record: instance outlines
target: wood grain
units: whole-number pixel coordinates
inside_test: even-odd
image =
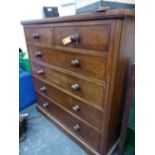
[[[92,106],[74,98],[49,85],[44,82],[41,81],[35,78],[34,79],[34,83],[36,91],[49,97],[53,100],[57,102],[57,103],[61,105],[74,114],[83,119],[94,126],[95,127],[99,129],[101,129],[102,111]],[[77,111],[73,110],[73,107],[76,105],[78,105],[80,109]],[[47,88],[46,89],[45,91],[42,91],[39,89],[43,87]]]
[[[75,16],[75,15],[70,16],[58,17],[45,19],[35,20],[26,21],[22,21],[21,24],[25,25],[36,24],[40,24],[57,23],[71,22],[82,21],[95,20],[108,19],[122,19],[126,17],[127,19],[127,17],[132,18],[135,16],[135,12],[134,10],[126,9],[115,9],[113,10],[108,10],[104,12],[97,12],[83,13]]]
[[[52,42],[52,35],[50,27],[41,27],[35,26],[37,27],[25,27],[24,30],[25,34],[25,38],[27,42],[31,42],[45,44],[51,44]],[[36,32],[39,36],[39,39],[33,39],[33,34],[35,34]]]
[[[48,48],[35,46],[30,44],[27,46],[28,48],[30,59],[31,59],[54,65],[77,73],[82,74],[89,77],[96,78],[97,78],[104,81],[105,79],[106,72],[107,58],[97,57],[88,55],[78,54],[79,53],[64,52],[60,50],[55,50]],[[78,60],[80,65],[76,66],[71,65],[71,61],[74,61],[72,60]],[[42,53],[42,56],[38,57],[34,54],[39,51]]]
[[[84,139],[89,143],[97,150],[98,150],[98,146],[100,138],[100,135],[93,129],[89,127],[85,124],[80,121],[81,120],[76,119],[73,117],[71,115],[60,108],[55,104],[47,99],[45,99],[42,95],[41,97],[38,93],[37,96],[37,100],[39,105],[54,116],[56,118],[65,124],[69,128],[77,135],[78,135]],[[78,124],[80,128],[76,131],[73,129],[75,125],[76,125]],[[47,101],[48,105],[45,109],[43,106],[43,103],[46,103]]]
[[[72,16],[51,18],[52,19],[47,19],[28,21],[23,22],[28,50],[31,62],[32,73],[36,90],[40,97],[38,100],[38,108],[49,118],[64,131],[80,144],[90,155],[106,155],[107,153],[115,143],[119,136],[121,120],[121,115],[123,103],[124,85],[126,73],[128,68],[128,64],[134,60],[134,10],[123,9],[119,10],[110,10],[98,13],[89,13]],[[66,46],[62,45],[62,38],[72,35],[72,42]],[[41,34],[40,40],[36,40],[32,39],[32,33],[37,33]],[[42,57],[37,57],[33,54],[39,51],[43,53]],[[80,130],[74,131],[73,128],[76,124],[80,125]],[[46,109],[42,105],[48,101],[49,105]],[[46,87],[47,91],[40,91],[41,87]],[[77,109],[77,105],[81,108],[77,111],[73,111],[73,107]],[[44,73],[39,75],[38,75],[37,71],[41,72],[43,68]],[[77,40],[77,35],[79,40],[75,42],[75,37]],[[72,60],[78,60],[73,62]],[[72,66],[70,63],[72,61]]]
[[[70,26],[66,25],[68,26],[58,26],[54,27],[54,46],[72,47],[76,48],[85,49],[95,50],[102,51],[108,51],[109,41],[110,28],[110,24],[102,24],[102,21],[100,24],[96,24],[96,25],[92,23],[93,24],[83,25],[79,24],[75,25],[70,24]],[[77,42],[73,42],[69,44],[65,45],[62,44],[62,39],[75,33],[78,34],[79,38],[79,41]],[[83,22],[82,24],[84,24]]]
[[[50,113],[49,113],[43,108],[38,104],[36,104],[36,106],[37,110],[46,116],[46,118],[47,118],[58,127],[62,130],[60,131],[62,131],[71,138],[84,149],[85,149],[86,152],[90,155],[100,155],[92,146],[77,135],[70,129],[62,122],[56,118]]]
[[[124,102],[124,92],[125,80],[128,68],[130,62],[134,61],[134,52],[135,54],[134,47],[135,42],[134,39],[135,35],[134,24],[134,19],[130,19],[128,18],[121,21],[120,22],[120,26],[117,26],[117,36],[114,41],[115,48],[114,53],[119,53],[114,56],[113,61],[115,61],[114,65],[112,69],[112,73],[111,77],[113,77],[113,82],[110,87],[109,98],[109,102],[108,100],[109,105],[108,107],[109,109],[107,115],[107,119],[108,117],[106,124],[109,124],[107,131],[107,138],[105,141],[106,145],[106,149],[109,150],[112,144],[116,141],[120,134],[121,121],[122,115],[122,110]],[[115,51],[118,50],[117,52]]]
[[[98,105],[96,106],[104,107],[104,87],[101,86],[90,82],[82,79],[77,78],[73,76],[63,73],[39,64],[37,64],[31,61],[32,73],[37,76],[46,80],[70,92],[87,100],[92,103]],[[80,88],[78,90],[74,90],[70,87],[75,84],[78,84]],[[44,74],[42,75],[38,75],[37,71],[39,70],[43,70],[44,72]]]

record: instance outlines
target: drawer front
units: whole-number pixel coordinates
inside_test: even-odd
[[[42,108],[48,112],[58,120],[68,127],[68,128],[78,136],[85,140],[87,142],[91,144],[94,148],[98,150],[100,138],[100,134],[94,129],[81,121],[77,119],[71,115],[67,112],[62,109],[52,102],[39,95],[37,95],[37,102]]]
[[[62,39],[68,36],[69,36],[75,32],[75,27],[71,26],[66,26],[64,27],[54,27],[54,45],[57,46],[62,46],[63,44],[62,43]],[[74,48],[75,46],[74,42],[70,42],[70,43],[65,45],[65,47],[67,47]]]
[[[57,71],[48,67],[31,62],[32,71],[34,75],[39,76],[39,77],[48,81],[55,84],[56,85],[71,93],[81,97],[88,101],[101,107],[103,106],[104,94],[104,87],[88,81],[83,79],[80,79],[78,78],[62,72]],[[40,73],[41,71],[41,75]]]
[[[83,119],[94,126],[95,127],[99,129],[101,129],[102,113],[102,111],[93,107],[92,106],[74,98],[67,94],[45,83],[35,78],[34,79],[34,84],[37,92],[38,92],[49,97],[50,98],[65,108],[79,117]]]
[[[52,35],[50,27],[24,27],[26,42],[38,43],[45,44],[52,44],[51,38],[52,38],[51,34]]]
[[[94,50],[101,51],[108,51],[109,47],[109,43],[110,35],[111,24],[108,23],[98,22],[98,24],[95,22],[90,22],[84,23],[84,22],[81,24],[74,25],[70,27],[61,25],[56,27],[54,27],[54,45],[56,46],[60,46],[67,47],[69,46],[82,49]],[[67,40],[70,39],[70,42],[67,42],[67,44],[63,44],[63,40]]]
[[[58,66],[59,67],[64,68],[71,71],[85,75],[90,77],[99,79],[100,80],[105,80],[106,70],[107,63],[107,59],[106,58],[89,55],[79,54],[78,53],[66,52],[55,50],[48,48],[39,47],[31,45],[28,45],[28,49],[31,60],[32,59],[46,63]]]

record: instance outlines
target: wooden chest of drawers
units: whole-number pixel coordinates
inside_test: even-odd
[[[23,21],[24,30],[28,51],[31,62],[31,66],[37,98],[37,108],[85,149],[90,154],[99,154],[106,155],[119,138],[119,129],[121,121],[121,116],[122,98],[125,75],[129,62],[134,61],[134,12],[130,10],[109,10],[109,11],[97,13],[89,13],[72,16],[29,21]]]

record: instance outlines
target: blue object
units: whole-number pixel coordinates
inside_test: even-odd
[[[33,84],[32,80],[32,76],[31,73],[25,71],[20,68],[19,71],[19,109],[20,111],[25,108],[34,103],[36,99],[36,97]]]

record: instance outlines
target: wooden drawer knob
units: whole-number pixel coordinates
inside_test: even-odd
[[[41,93],[42,92],[45,92],[46,91],[46,87],[44,86],[40,88]]]
[[[62,44],[65,45],[69,44],[73,42],[78,43],[79,41],[79,35],[78,34],[74,32],[74,33],[62,39]]]
[[[80,65],[80,61],[76,59],[75,60],[71,60],[70,63],[72,66],[77,67]]]
[[[79,35],[77,33],[73,33],[71,36],[71,41],[74,42],[78,43],[79,41]]]
[[[76,131],[78,131],[80,128],[81,127],[77,124],[72,128]]]
[[[35,51],[35,56],[38,57],[42,57],[42,52],[41,51],[37,51],[36,53]]]
[[[45,108],[48,107],[49,104],[46,102],[41,105]]]
[[[42,69],[41,69],[37,71],[38,75],[43,75],[44,74],[44,70]]]
[[[34,40],[39,40],[40,36],[38,33],[34,33],[33,32],[32,37]]]
[[[78,111],[80,110],[80,106],[78,105],[76,105],[72,107],[73,111],[79,112]]]
[[[72,84],[71,87],[72,90],[79,90],[80,86],[76,83],[74,84]]]

